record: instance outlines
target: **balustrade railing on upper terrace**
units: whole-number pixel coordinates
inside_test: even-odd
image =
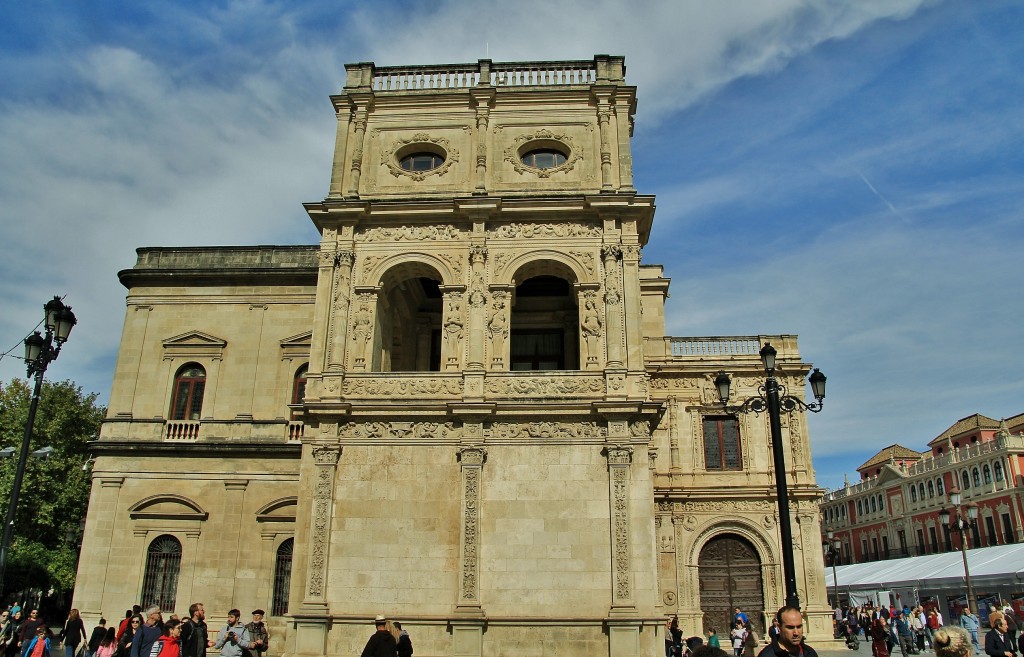
[[[1024,449],[1024,434],[997,436],[992,440],[969,445],[938,456],[926,456],[920,461],[907,467],[906,471],[908,478],[940,470],[950,465],[962,463],[978,458],[1013,449]],[[852,485],[827,492],[823,497],[823,501],[832,501],[870,490],[875,484],[875,478],[871,478]]]
[[[474,64],[380,67],[374,68],[371,86],[376,91],[389,91],[467,88],[483,83],[495,86],[541,86],[584,85],[593,84],[597,78],[597,68],[594,61],[557,61],[493,63],[484,60]]]

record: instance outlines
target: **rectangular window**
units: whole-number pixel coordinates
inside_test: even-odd
[[[888,559],[890,556],[888,538],[885,534],[882,537],[883,558]]]
[[[560,370],[564,369],[564,332],[560,330],[512,330],[510,338],[510,370],[517,371]]]
[[[933,525],[927,529],[929,529],[929,534],[931,541],[932,551],[936,553],[940,551],[939,543],[938,542],[936,529]]]
[[[878,539],[872,536],[872,556],[873,560],[878,560],[879,556]]]
[[[867,539],[862,539],[862,561],[866,561],[870,560],[869,556]]]
[[[994,516],[985,516],[986,532],[987,534],[986,539],[989,546],[996,545],[998,544],[998,536],[996,530]]]
[[[1010,514],[1006,513],[1001,515],[1002,521],[1004,537],[1004,544],[1011,544],[1015,542],[1014,539],[1012,523]]]
[[[740,439],[737,419],[729,416],[704,417],[703,422],[705,464],[706,470],[738,470],[742,469]]]
[[[917,539],[917,554],[922,555],[928,553],[927,545],[925,541],[923,529],[916,529]]]

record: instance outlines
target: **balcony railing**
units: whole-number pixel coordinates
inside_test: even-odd
[[[199,438],[201,426],[201,421],[195,420],[171,420],[166,422],[165,437],[168,440],[181,441],[194,441]]]

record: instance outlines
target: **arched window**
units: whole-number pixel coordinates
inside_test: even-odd
[[[857,500],[857,512],[858,516],[859,516],[863,515],[862,500]]]
[[[929,498],[934,498],[935,494],[935,490],[934,483],[933,481],[928,481],[927,485],[928,495]]]
[[[918,484],[918,486],[919,496],[922,502],[925,500],[925,486],[923,482],[922,482]]]
[[[202,366],[195,363],[189,363],[182,367],[175,376],[174,389],[174,394],[171,407],[170,420],[200,420],[206,380],[206,373]]]
[[[143,608],[155,605],[165,610],[171,610],[175,608],[177,586],[182,553],[181,543],[172,535],[161,535],[152,541],[148,549],[147,554],[142,596],[141,600]]]
[[[294,376],[291,399],[291,404],[302,404],[305,396],[305,390],[306,386],[308,365],[304,365],[299,368]]]
[[[885,510],[885,504],[883,496],[879,495],[878,500],[878,504],[879,510],[884,512]]]
[[[983,472],[983,480],[986,485],[992,483],[992,475],[990,467],[988,464],[984,464],[982,472]]]
[[[937,494],[941,496],[945,495],[943,479],[940,478],[936,480]]]
[[[844,519],[847,516],[846,507],[845,503],[840,507],[841,515]]]
[[[288,613],[288,603],[292,565],[292,558],[294,546],[293,538],[289,538],[281,543],[277,551],[274,574],[274,582],[272,608],[271,615],[280,617]]]
[[[917,502],[918,498],[917,492],[917,488],[915,486],[911,486],[910,489],[911,497],[911,501],[913,502]]]
[[[871,501],[871,511],[873,512],[877,512],[877,505],[876,498],[872,496]]]
[[[981,481],[979,471],[977,467],[972,469],[972,475],[973,483],[976,487],[981,485]]]
[[[995,481],[1003,481],[1003,469],[1001,463],[997,461],[994,465]]]
[[[970,479],[968,471],[964,470],[962,473],[962,482],[963,488],[970,488]]]

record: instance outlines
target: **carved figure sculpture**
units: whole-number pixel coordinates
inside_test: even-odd
[[[588,295],[585,301],[584,313],[581,328],[585,341],[587,353],[587,362],[598,362],[599,339],[601,335],[602,325],[593,295]]]
[[[507,334],[508,324],[508,319],[505,312],[505,303],[499,300],[492,303],[492,313],[488,323],[488,332],[491,339],[491,348],[492,360],[501,360],[504,340]]]
[[[447,352],[449,360],[456,360],[464,326],[461,317],[461,305],[459,299],[455,297],[451,297],[448,301],[445,317],[444,332],[446,340]]]

